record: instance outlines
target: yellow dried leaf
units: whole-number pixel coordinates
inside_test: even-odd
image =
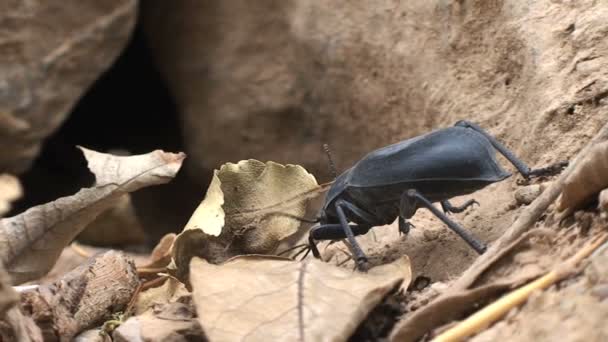
[[[407,287],[410,281],[411,273],[409,259],[405,256],[391,264],[380,266],[372,269],[367,273],[360,273],[312,259],[296,262],[284,258],[252,255],[233,258],[221,266],[210,264],[198,257],[191,261],[190,280],[193,287],[193,297],[203,330],[211,341],[346,341],[366,317],[385,297],[400,286]]]
[[[213,263],[220,263],[233,256],[244,254],[268,254],[274,252],[280,242],[298,231],[302,222],[292,217],[303,217],[306,213],[306,207],[309,199],[317,195],[320,188],[314,177],[299,165],[283,165],[273,162],[265,163],[251,159],[235,163],[227,163],[214,172],[214,176],[205,198],[196,210],[182,232],[175,241],[173,258],[178,269],[177,275],[184,280],[187,273],[190,259],[194,256],[202,257]]]

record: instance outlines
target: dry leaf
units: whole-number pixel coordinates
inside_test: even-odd
[[[568,208],[576,208],[584,204],[602,190],[608,187],[608,141],[604,141],[593,146],[567,178],[565,181],[563,190],[557,206],[558,210],[562,211]]]
[[[144,274],[153,273],[154,274],[163,271],[171,261],[172,250],[173,244],[176,238],[176,233],[170,233],[163,236],[151,253],[148,259],[146,264],[142,265],[138,265],[138,272],[140,275]]]
[[[141,315],[130,318],[116,329],[113,334],[113,342],[131,342],[135,341],[144,342],[171,341],[175,342],[202,341],[206,341],[204,334],[195,318],[188,320],[170,320],[159,318],[154,312],[149,311]]]
[[[196,317],[191,295],[182,283],[172,278],[168,278],[162,286],[143,291],[138,297],[135,306],[136,317],[131,318],[114,332],[115,341],[203,341],[203,335]]]
[[[75,249],[71,245],[63,249],[60,255],[54,265],[48,273],[42,277],[36,279],[36,284],[49,284],[57,280],[70,271],[74,269],[80,265],[88,259],[88,257],[77,253]],[[94,253],[91,253],[90,256],[94,255]]]
[[[113,206],[100,215],[78,235],[77,240],[82,243],[99,246],[105,246],[134,245],[144,243],[146,237],[144,229],[135,211],[130,194],[126,194],[116,199]]]
[[[10,284],[10,278],[1,263],[0,265],[0,320],[4,317],[7,311],[17,303],[19,299],[19,295],[17,293]]]
[[[14,306],[6,312],[4,319],[0,323],[0,341],[38,342],[42,342],[44,341],[42,333],[40,329],[31,317],[25,315],[18,306]]]
[[[74,195],[32,208],[17,216],[0,220],[0,258],[13,278],[13,283],[17,284],[40,277],[49,271],[66,245],[102,212],[112,206],[120,196],[147,186],[166,183],[172,179],[180,168],[185,155],[181,153],[177,154],[163,152],[159,150],[143,155],[124,157],[118,157],[81,148],[88,162],[88,166],[97,179],[94,187],[82,189]]]
[[[22,190],[19,182],[17,178],[11,175],[7,174],[0,174],[0,217],[11,209],[11,202],[19,198],[22,194]]]
[[[186,278],[189,262],[193,255],[202,257],[213,263],[220,263],[233,256],[244,254],[268,254],[273,252],[281,241],[297,232],[302,222],[290,216],[304,217],[306,210],[306,206],[309,199],[317,195],[321,189],[313,176],[299,165],[283,165],[272,162],[263,163],[256,160],[245,160],[236,164],[228,163],[215,172],[205,198],[197,209],[175,242],[173,255],[179,278]]]
[[[189,277],[193,287],[193,297],[203,329],[211,341],[346,341],[378,303],[401,284],[405,287],[409,284],[411,276],[409,260],[406,256],[391,264],[380,266],[372,269],[367,273],[360,273],[330,265],[315,259],[296,262],[284,258],[265,256],[240,256],[232,259],[220,266],[211,264],[199,258],[193,258]]]
[[[178,301],[184,301],[185,298],[190,297],[190,293],[186,288],[184,284],[173,278],[168,278],[161,286],[152,288],[140,293],[135,304],[135,311],[136,315],[139,315],[155,306],[159,304],[165,304]]]

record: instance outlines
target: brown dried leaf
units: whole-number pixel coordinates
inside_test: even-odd
[[[17,178],[11,175],[7,174],[0,174],[0,217],[11,209],[11,202],[19,198],[22,194],[22,190],[19,182]]]
[[[161,286],[148,289],[139,295],[135,304],[135,313],[139,315],[155,306],[159,304],[165,304],[173,302],[181,301],[190,296],[190,292],[186,288],[184,284],[173,278],[168,278]]]
[[[567,178],[565,181],[562,193],[557,205],[558,210],[562,211],[568,208],[576,208],[584,204],[602,190],[608,187],[608,141],[604,141],[593,146]]]
[[[274,252],[281,241],[296,233],[301,226],[301,222],[288,215],[300,217],[305,215],[308,200],[317,195],[321,189],[313,176],[299,165],[283,165],[272,162],[263,163],[259,161],[250,159],[235,164],[227,163],[215,172],[205,198],[196,210],[182,232],[175,241],[173,258],[178,269],[177,275],[181,278],[186,278],[189,262],[193,255],[202,257],[213,263],[220,263],[233,256],[244,254],[268,254]]]
[[[297,262],[277,257],[251,255],[233,258],[221,266],[210,264],[200,258],[194,258],[191,263],[191,281],[193,288],[193,298],[199,314],[200,324],[211,341],[232,341],[236,340],[261,341],[320,341],[346,341],[366,317],[383,298],[400,286],[407,287],[411,277],[409,259],[405,256],[391,264],[373,268],[367,273],[357,273],[347,269],[333,266],[315,259]]]
[[[205,338],[200,326],[195,318],[188,320],[169,320],[159,317],[151,311],[149,311],[141,315],[130,318],[116,329],[113,334],[113,342],[130,342],[137,341],[144,342],[167,341],[179,342],[196,341],[207,341]]]
[[[205,340],[196,316],[191,295],[182,283],[172,278],[168,278],[162,286],[144,291],[138,297],[135,307],[136,317],[131,318],[114,332],[115,341],[201,341]]]
[[[151,275],[153,276],[160,272],[165,272],[168,265],[170,264],[173,250],[173,245],[177,235],[174,233],[170,233],[163,236],[151,253],[150,256],[145,264],[137,266],[140,276],[147,276]]]
[[[41,330],[31,317],[24,314],[18,306],[14,306],[6,312],[4,319],[0,323],[0,341],[38,342],[42,342],[44,341]]]
[[[180,168],[185,155],[181,153],[175,154],[158,150],[144,155],[120,157],[81,148],[88,162],[89,169],[96,175],[96,186],[82,189],[74,195],[32,208],[17,216],[0,220],[0,259],[6,264],[7,270],[13,277],[13,283],[17,284],[40,277],[49,271],[66,245],[102,212],[112,206],[115,200],[124,194],[148,186],[166,183],[172,179]]]

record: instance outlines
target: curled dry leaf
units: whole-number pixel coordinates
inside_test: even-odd
[[[180,320],[169,320],[151,311],[149,311],[141,315],[129,318],[126,322],[120,325],[113,333],[113,342],[126,342],[139,341],[143,342],[162,341],[206,341],[204,334],[195,318]]]
[[[43,335],[41,330],[31,317],[27,316],[21,311],[19,306],[15,306],[7,311],[3,319],[0,323],[0,341],[38,342],[44,342]]]
[[[174,243],[176,237],[176,233],[170,233],[163,236],[151,253],[150,256],[145,264],[137,266],[140,276],[147,277],[156,275],[157,273],[166,271],[166,267],[170,264],[171,260],[173,243]]]
[[[374,308],[388,295],[400,286],[407,287],[411,277],[409,259],[405,256],[391,264],[373,268],[367,273],[357,273],[347,269],[333,266],[315,259],[296,262],[284,258],[265,256],[241,256],[230,260],[221,266],[210,264],[200,258],[194,258],[191,263],[190,280],[193,287],[193,297],[203,329],[211,341],[346,341]]]
[[[135,306],[136,317],[131,318],[114,332],[115,341],[206,341],[199,325],[192,301],[191,293],[185,288],[184,284],[173,278],[168,278],[162,286],[146,290],[139,295]]]
[[[7,174],[0,174],[0,217],[11,209],[11,202],[19,198],[22,194],[22,190],[19,182],[17,178],[11,175]]]
[[[273,252],[281,241],[297,232],[302,222],[293,217],[304,217],[309,199],[318,195],[321,190],[314,177],[299,165],[283,165],[273,162],[264,163],[252,159],[233,163],[227,163],[215,172],[205,198],[196,210],[181,234],[177,237],[174,247],[174,260],[178,270],[177,275],[183,279],[187,273],[190,259],[194,256],[202,257],[213,263],[220,263],[233,256],[244,254],[268,254]]]
[[[602,190],[608,187],[608,141],[604,141],[593,146],[576,167],[569,175],[565,181],[561,196],[558,202],[558,210],[562,211],[568,208],[576,208],[584,204]]]
[[[174,302],[182,302],[191,296],[190,292],[186,288],[184,284],[173,278],[168,278],[161,286],[148,289],[140,293],[135,304],[135,314],[139,315],[155,306],[159,304],[166,304]]]
[[[19,215],[0,220],[0,258],[5,264],[8,272],[13,278],[13,283],[17,284],[40,277],[49,271],[59,256],[63,248],[70,242],[91,222],[102,212],[112,206],[120,196],[147,186],[166,183],[172,179],[180,168],[185,155],[181,153],[175,154],[157,150],[144,155],[120,157],[81,148],[88,162],[88,166],[97,179],[94,187],[82,189],[74,195],[57,199],[56,201],[34,207]]]

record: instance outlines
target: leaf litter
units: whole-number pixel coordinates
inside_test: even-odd
[[[173,249],[173,256],[178,278],[187,279],[189,261],[194,256],[201,257],[213,263],[220,263],[234,256],[245,254],[272,254],[282,241],[307,227],[299,218],[303,218],[307,213],[307,202],[318,194],[323,188],[317,184],[316,178],[299,165],[283,165],[273,162],[265,163],[251,159],[233,163],[228,163],[221,166],[219,170],[215,170],[214,175],[205,197],[175,241]]]
[[[82,189],[74,195],[57,199],[56,201],[34,207],[16,216],[0,220],[0,258],[4,263],[15,284],[39,278],[50,270],[64,248],[91,222],[100,214],[112,206],[117,199],[126,193],[138,190],[143,187],[167,183],[172,179],[180,168],[185,155],[169,153],[158,150],[144,155],[121,157],[97,152],[80,147],[88,162],[88,167],[95,176],[96,182],[93,187]]]
[[[193,300],[199,311],[200,324],[211,341],[232,341],[236,340],[257,341],[343,341],[348,339],[367,316],[385,297],[401,288],[407,288],[411,277],[409,259],[405,256],[392,263],[373,268],[367,273],[361,273],[331,265],[315,259],[309,259],[299,262],[279,257],[251,255],[236,257],[220,265],[215,265],[198,258],[192,258],[190,279],[193,289]]]
[[[135,307],[137,316],[125,321],[114,333],[115,341],[203,338],[216,341],[240,339],[253,340],[329,340],[342,341],[362,336],[358,331],[374,322],[373,314],[400,289],[406,289],[411,279],[409,259],[405,256],[392,263],[373,268],[367,275],[312,259],[297,262],[279,257],[241,254],[261,253],[268,254],[276,253],[276,247],[307,231],[299,218],[310,218],[309,201],[328,188],[326,184],[318,185],[314,177],[299,166],[247,160],[234,164],[229,162],[214,172],[214,178],[205,198],[180,235],[166,235],[140,269],[140,277],[157,277],[158,284],[140,294]],[[530,225],[553,200],[564,182],[562,177],[532,201],[524,218],[514,224],[493,253],[484,256],[483,262],[474,264],[462,277],[450,285],[408,290],[407,302],[420,304],[410,310],[394,328],[391,337],[395,341],[413,340],[421,336],[432,336],[450,329],[451,321],[464,318],[501,295],[547,272],[557,260],[570,256],[580,242],[590,240],[585,234],[597,234],[598,219],[595,215],[587,226],[597,227],[583,229],[580,212],[575,215],[575,221],[581,225],[580,229],[547,233],[547,229],[530,229]],[[608,296],[606,277],[589,276],[593,281],[593,296]],[[508,336],[503,327],[510,321],[502,321],[477,336]],[[181,281],[163,272],[171,260]],[[555,302],[559,296],[554,288],[547,295]],[[602,184],[592,193],[584,195],[586,201],[602,189]],[[548,218],[545,225],[554,228],[557,223]],[[572,206],[580,206],[583,202],[577,199]],[[107,177],[105,183],[117,186]],[[371,341],[383,335],[372,335]],[[561,199],[568,195],[565,189]],[[402,327],[415,327],[414,331]]]

